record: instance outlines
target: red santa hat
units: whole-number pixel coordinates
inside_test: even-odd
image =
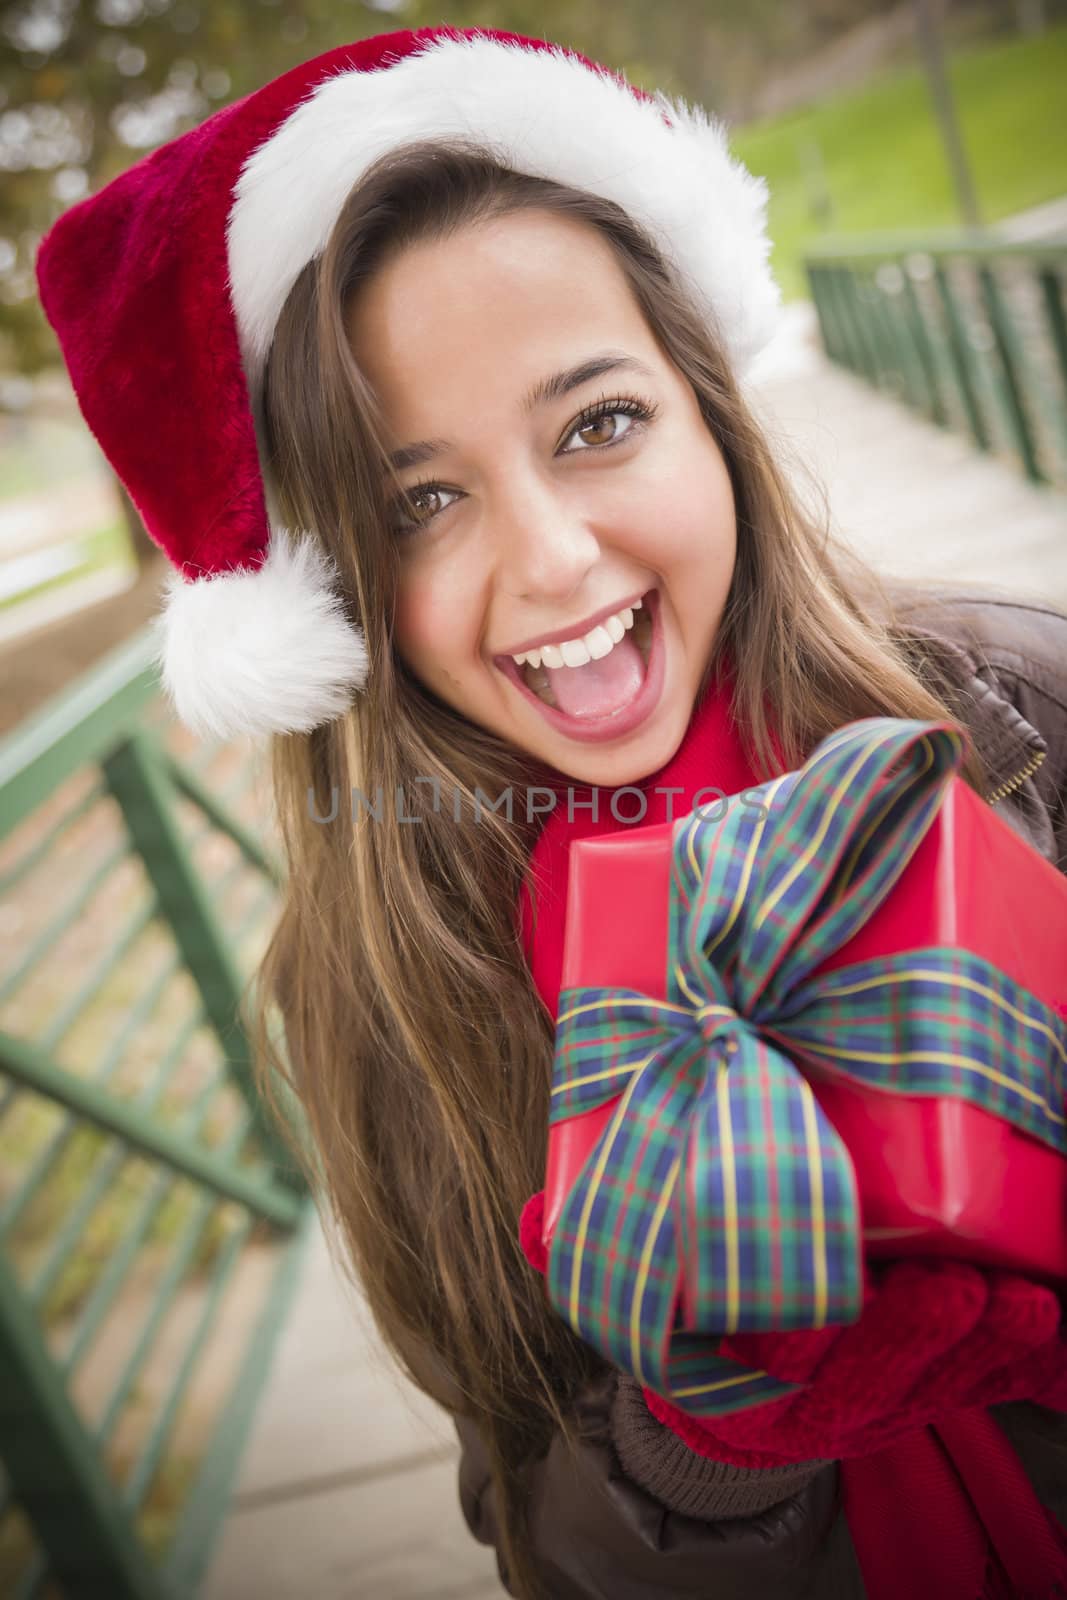
[[[264,368],[282,306],[302,269],[324,249],[345,200],[362,173],[385,152],[426,137],[474,139],[516,171],[565,183],[615,201],[651,235],[721,339],[740,378],[774,332],[780,295],[767,263],[766,186],[730,156],[723,126],[699,108],[638,90],[621,76],[559,45],[492,30],[424,29],[383,34],[332,50],[295,68],[158,149],[60,216],[38,247],[36,270],[42,305],[59,341],[83,416],[156,541],[174,565],[156,623],[161,678],[180,718],[196,732],[223,737],[306,731],[340,716],[367,679],[363,631],[349,620],[333,566],[316,540],[277,525],[257,443]]]

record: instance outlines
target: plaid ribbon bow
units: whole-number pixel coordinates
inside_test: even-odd
[[[852,1158],[795,1064],[898,1094],[955,1097],[983,1107],[1066,1155],[1067,1022],[987,961],[956,947],[928,946],[810,976],[872,916],[910,862],[963,759],[963,737],[951,724],[874,717],[852,723],[823,741],[801,769],[764,784],[715,820],[700,810],[676,823],[673,839],[665,1001],[626,988],[568,987],[560,995],[550,1119],[553,1124],[618,1099],[618,1105],[565,1202],[552,1242],[546,1279],[553,1304],[582,1338],[645,1385],[697,1416],[725,1415],[794,1391],[799,1387],[717,1355],[713,1335],[855,1323],[863,1305],[862,1232]],[[685,1326],[675,1326],[684,1281]]]

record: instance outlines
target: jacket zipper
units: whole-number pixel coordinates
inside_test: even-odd
[[[992,807],[1010,794],[1038,769],[1046,757],[1047,751],[1038,751],[1031,759],[1024,768],[1011,778],[1001,785],[997,789],[989,798],[989,803]]]

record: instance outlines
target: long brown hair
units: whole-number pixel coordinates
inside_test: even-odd
[[[554,1428],[574,1439],[568,1404],[578,1387],[605,1365],[553,1311],[517,1243],[517,1218],[528,1196],[543,1185],[553,1028],[532,984],[516,929],[516,899],[538,824],[485,809],[471,826],[475,800],[546,780],[537,763],[434,697],[392,653],[390,635],[399,564],[388,529],[389,485],[381,412],[345,337],[351,299],[393,251],[528,206],[580,220],[606,238],[655,337],[691,385],[730,471],[739,526],[735,576],[705,681],[725,648],[737,666],[736,707],[759,773],[775,775],[765,705],[791,767],[844,722],[876,714],[926,719],[962,715],[922,681],[924,666],[893,628],[888,588],[834,542],[822,517],[801,504],[736,383],[714,330],[706,327],[647,236],[612,202],[503,168],[479,148],[457,141],[418,143],[380,159],[350,193],[324,252],[298,277],[280,317],[270,355],[260,423],[265,477],[281,524],[308,532],[334,561],[350,618],[366,631],[370,684],[345,716],[308,734],[276,739],[272,754],[275,806],[289,871],[282,912],[259,973],[253,1028],[263,1092],[272,1097],[274,1073],[290,1085],[305,1113],[309,1142],[293,1139],[321,1203],[331,1214],[384,1341],[417,1386],[480,1428],[491,1464],[503,1558],[515,1594],[539,1595],[524,1517],[523,1467],[545,1451]],[[268,1014],[277,1001],[284,1019],[289,1065],[273,1040]],[[972,751],[965,776],[984,795],[986,778]],[[435,810],[432,776],[453,801]],[[380,811],[349,808],[353,788]]]

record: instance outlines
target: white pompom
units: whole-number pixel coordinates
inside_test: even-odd
[[[265,563],[257,570],[221,573],[189,583],[175,571],[168,580],[162,609],[155,622],[162,682],[180,720],[198,736],[226,739],[308,731],[341,715],[367,679],[368,660],[363,633],[347,621],[337,589],[334,565],[307,535],[295,540],[286,529],[274,529]]]

